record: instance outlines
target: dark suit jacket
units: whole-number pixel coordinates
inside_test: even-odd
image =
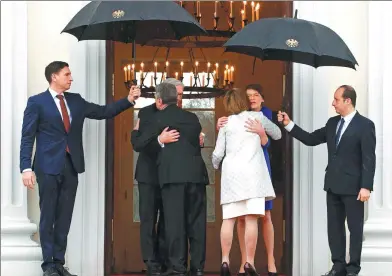
[[[76,172],[83,173],[85,169],[83,145],[82,140],[83,125],[85,118],[98,119],[98,120],[111,118],[131,107],[133,105],[126,98],[105,106],[102,106],[85,101],[79,94],[65,92],[64,95],[71,114],[72,119],[69,133],[66,132],[61,115],[52,96],[48,90],[29,98],[24,113],[20,151],[20,172],[27,168],[38,169],[43,173],[55,175],[60,173],[64,167],[67,144],[71,154],[71,158]],[[36,150],[33,167],[31,162],[33,146],[36,138]]]
[[[336,149],[335,138],[338,123],[342,116],[336,116],[329,119],[326,126],[311,133],[309,133],[296,126],[290,131],[290,134],[308,146],[315,146],[323,143],[327,143],[328,151],[328,164],[326,170],[324,190],[343,195],[358,195],[360,189],[365,188],[372,191],[376,164],[375,155],[376,140],[375,133],[375,125],[371,120],[361,115],[357,112],[343,134]]]
[[[139,126],[139,130],[133,130],[131,133],[131,142],[135,151],[139,152],[135,173],[135,178],[138,182],[152,184],[159,184],[158,179],[157,164],[157,160],[158,152],[160,148],[158,143],[152,143],[149,147],[145,145],[141,139],[143,133],[147,132],[152,126],[155,114],[157,110],[155,103],[139,110],[138,117],[140,119]]]
[[[193,113],[181,109],[174,104],[168,106],[163,110],[156,113],[153,127],[149,128],[148,132],[142,134],[140,147],[146,146],[156,148],[158,135],[162,132],[164,128],[175,129],[181,134],[178,142],[167,144],[159,150],[157,162],[158,166],[158,173],[159,181],[161,186],[171,183],[194,183],[207,185],[209,183],[207,171],[204,161],[201,154],[201,149],[199,141],[199,137],[201,130],[201,126],[197,116]]]

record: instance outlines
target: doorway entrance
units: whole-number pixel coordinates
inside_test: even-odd
[[[107,122],[106,141],[106,176],[105,239],[105,276],[114,275],[128,275],[142,273],[145,268],[141,257],[138,204],[138,184],[134,177],[134,170],[138,155],[133,150],[130,141],[130,134],[136,121],[139,109],[153,102],[153,99],[140,98],[135,108],[125,111],[114,119]],[[220,201],[220,173],[212,168],[211,157],[217,134],[215,124],[217,119],[225,114],[221,97],[210,99],[199,99],[183,100],[183,108],[195,113],[199,117],[206,139],[202,154],[208,169],[210,184],[207,188],[207,243],[205,272],[219,273],[221,259],[220,240],[220,228],[222,220]],[[275,230],[275,257],[278,271],[290,276],[292,269],[292,149],[291,141],[283,130],[283,139],[271,143],[271,161],[273,182],[277,196],[272,213],[272,218]],[[253,58],[241,55],[229,53],[222,55],[222,48],[203,52],[207,57],[214,61],[228,61],[236,67],[236,87],[243,88],[250,83],[258,83],[263,86],[266,105],[276,112],[282,108],[291,113],[292,99],[292,77],[291,64],[276,61],[256,62],[253,70]],[[107,103],[126,97],[128,92],[124,85],[123,65],[130,62],[131,45],[107,42]],[[292,1],[282,2],[262,2],[261,18],[292,16]],[[256,268],[261,273],[266,271],[267,262],[264,242],[260,231],[256,255]],[[231,254],[231,266],[234,273],[241,261],[239,246],[235,232]],[[156,48],[145,46],[137,46],[137,62],[144,62],[154,55]],[[182,49],[171,49],[170,57],[181,59],[187,56]],[[155,58],[165,61],[165,52]]]

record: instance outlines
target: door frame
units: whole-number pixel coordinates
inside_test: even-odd
[[[113,260],[113,218],[114,210],[113,206],[114,200],[113,196],[114,190],[114,119],[106,120],[105,168],[105,220],[104,263],[104,276],[110,276],[112,272]],[[283,217],[285,222],[284,225],[284,248],[282,266],[284,269],[283,273],[288,276],[292,276],[293,260],[293,142],[287,132],[283,131],[282,136],[284,147],[284,186],[285,190],[284,197]],[[106,45],[106,104],[112,103],[114,99],[114,42],[107,40]],[[293,68],[292,63],[285,63],[285,67],[284,71],[285,77],[283,86],[285,92],[283,100],[283,106],[286,112],[292,115],[293,107]],[[291,1],[286,6],[286,14],[293,15],[293,5]]]

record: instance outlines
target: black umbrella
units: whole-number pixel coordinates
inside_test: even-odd
[[[317,23],[295,18],[266,18],[254,22],[248,25],[226,42],[223,46],[226,47],[225,51],[230,52],[236,52],[259,58],[262,60],[276,60],[287,61],[305,64],[312,66],[316,68],[322,66],[334,66],[347,67],[355,69],[355,64],[358,64],[355,58],[343,40],[333,31],[327,27]]]
[[[187,36],[207,34],[204,29],[192,16],[189,12],[173,1],[92,1],[79,11],[62,31],[73,35],[79,40],[108,40],[124,42],[125,43],[134,42],[143,44],[152,39],[174,39],[178,40]]]

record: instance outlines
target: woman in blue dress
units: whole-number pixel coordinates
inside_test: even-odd
[[[262,217],[263,227],[263,236],[267,254],[268,264],[268,276],[278,276],[274,256],[274,229],[271,217],[271,212],[273,205],[273,201],[271,200],[265,202],[265,216]],[[264,97],[262,93],[262,87],[258,84],[251,84],[246,87],[246,91],[250,106],[251,111],[260,111],[270,120],[272,120],[272,110],[263,105],[264,101]],[[247,125],[248,130],[259,134],[261,138],[261,143],[270,176],[272,176],[271,173],[270,156],[269,158],[268,148],[270,144],[270,140],[259,122],[253,121]],[[238,220],[237,225],[237,230],[242,259],[238,276],[244,276],[244,264],[246,261],[244,238],[245,225],[243,220]],[[218,120],[217,127],[218,129],[224,125],[227,121],[227,117],[223,117]]]

